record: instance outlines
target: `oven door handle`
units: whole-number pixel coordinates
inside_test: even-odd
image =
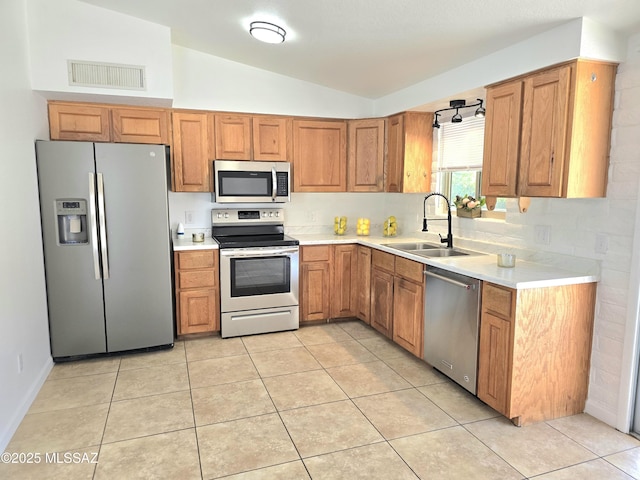
[[[267,249],[263,250],[233,249],[220,249],[220,256],[233,257],[262,257],[278,255],[294,254],[299,252],[299,248],[285,248],[283,249]]]

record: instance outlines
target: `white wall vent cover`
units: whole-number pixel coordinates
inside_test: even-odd
[[[104,88],[130,89],[139,90],[146,90],[145,66],[117,64],[68,60],[68,64],[69,86],[80,86]]]

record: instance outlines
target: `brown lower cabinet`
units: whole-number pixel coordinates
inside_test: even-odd
[[[482,304],[480,329],[477,396],[519,426],[531,423],[575,414],[583,412],[587,396],[596,288],[596,283],[516,290],[484,282],[482,289]]]
[[[220,318],[218,272],[218,250],[198,250],[196,251],[182,251],[174,252],[176,300],[177,322],[177,335],[220,331]]]

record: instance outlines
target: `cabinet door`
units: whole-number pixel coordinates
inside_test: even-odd
[[[357,245],[333,245],[332,282],[331,307],[331,318],[337,318],[352,317],[356,315],[357,308],[356,303],[356,288],[361,288],[356,286],[357,270]]]
[[[263,161],[289,161],[288,149],[288,145],[290,125],[290,120],[285,118],[277,118],[257,116],[253,118],[253,159]]]
[[[98,142],[109,142],[111,139],[111,127],[110,112],[108,107],[94,106],[79,104],[63,104],[52,103],[48,104],[49,114],[50,138],[54,140],[89,141]]]
[[[113,130],[112,141],[122,143],[161,144],[169,145],[168,111],[157,109],[136,109],[114,108],[112,111],[112,126]]]
[[[293,120],[293,162],[294,192],[342,192],[346,191],[346,121],[321,121]]]
[[[329,262],[312,262],[308,263],[301,263],[300,268],[300,322],[309,321],[326,320],[330,318],[330,306],[329,302],[330,294],[330,266]]]
[[[348,160],[348,191],[361,192],[383,192],[385,123],[384,119],[367,119],[365,120],[351,120],[348,124],[349,143]]]
[[[370,324],[371,296],[371,267],[372,259],[371,248],[359,245],[357,249],[357,260],[356,299],[356,316],[366,324]]]
[[[424,332],[424,314],[423,307],[424,289],[423,284],[415,283],[399,277],[395,277],[394,283],[393,306],[393,340],[408,351],[421,358],[423,354]]]
[[[478,372],[478,380],[477,393],[478,397],[494,409],[508,417],[508,399],[510,370],[509,366],[511,362],[509,353],[511,341],[511,322],[493,315],[487,312],[483,312],[481,318],[479,345]]]
[[[407,193],[422,193],[431,191],[431,167],[433,148],[433,130],[432,126],[433,120],[433,114],[420,112],[406,112],[404,115],[404,161],[402,185],[402,192]]]
[[[186,334],[207,332],[219,330],[219,316],[218,297],[215,289],[196,289],[180,291],[178,295],[178,309],[180,317],[179,330],[179,334]]]
[[[173,122],[172,177],[173,190],[179,192],[202,192],[211,191],[211,165],[209,151],[209,129],[211,118],[210,114],[200,113],[173,112]]]
[[[388,122],[387,139],[387,159],[385,177],[385,192],[402,192],[404,148],[404,126],[403,115],[399,114],[389,118]]]
[[[487,89],[484,149],[482,176],[482,194],[486,196],[503,197],[515,197],[517,193],[517,180],[520,149],[520,138],[522,95],[523,82],[519,80],[514,82]]]
[[[567,66],[526,77],[524,83],[524,92],[522,130],[522,139],[520,161],[519,194],[523,196],[558,197],[562,196],[562,186],[565,163],[565,153],[567,138],[571,67]]]
[[[215,115],[215,158],[229,160],[251,160],[251,129],[252,117],[248,115]]]
[[[394,275],[379,269],[373,267],[371,275],[371,313],[370,311],[371,326],[385,335],[390,338],[392,337],[393,313],[393,293]]]

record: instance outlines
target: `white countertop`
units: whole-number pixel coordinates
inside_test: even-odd
[[[173,251],[199,250],[208,249],[217,249],[220,247],[214,239],[210,236],[205,235],[204,242],[193,242],[190,233],[187,237],[186,233],[184,238],[178,238],[174,236],[172,239],[172,245]]]
[[[346,236],[302,234],[293,236],[298,239],[301,245],[355,243],[371,247],[429,265],[515,289],[525,289],[597,282],[599,276],[585,272],[577,272],[559,268],[544,264],[530,262],[517,259],[515,268],[507,268],[497,267],[496,254],[483,254],[477,255],[427,258],[385,246],[387,244],[425,241],[423,238],[407,237],[383,237],[344,235]],[[465,246],[464,250],[471,250]]]

